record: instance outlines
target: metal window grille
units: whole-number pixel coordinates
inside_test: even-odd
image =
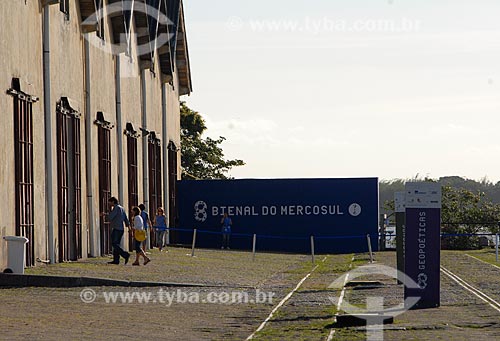
[[[157,208],[163,206],[162,201],[162,182],[161,159],[161,147],[160,140],[154,138],[150,138],[148,145],[149,183],[149,212],[150,217],[155,217]],[[155,245],[155,235],[151,233],[151,240],[152,246]]]
[[[80,125],[79,114],[64,106],[61,100],[57,106],[57,161],[58,183],[58,241],[59,245],[58,252],[60,262],[77,260],[82,257],[82,237],[81,214],[81,156]]]
[[[35,264],[34,231],[34,211],[33,206],[34,202],[33,169],[33,122],[32,103],[29,96],[13,91],[14,99],[14,130],[15,162],[15,193],[16,203],[15,207],[16,213],[16,235],[25,237],[29,239],[26,249],[26,266],[32,266]]]
[[[108,201],[111,196],[111,153],[110,134],[110,130],[99,124],[98,131],[99,159],[99,204],[100,212],[108,212]],[[100,222],[100,239],[101,255],[112,254],[111,237],[111,231],[110,224],[105,217],[101,215]]]
[[[138,168],[137,145],[137,139],[131,136],[127,136],[127,147],[128,169],[128,199],[129,207],[138,206]],[[129,235],[129,245],[130,251],[134,251],[134,240],[132,235]]]

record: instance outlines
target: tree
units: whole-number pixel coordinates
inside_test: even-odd
[[[492,203],[486,196],[484,192],[479,191],[475,192],[462,188],[455,188],[449,185],[442,186],[442,232],[450,234],[475,234],[483,232],[498,233],[498,223],[500,216],[500,205]],[[480,242],[479,237],[473,236],[454,236],[443,239],[443,248],[460,249],[471,249],[480,248]]]
[[[226,160],[222,148],[219,146],[226,140],[223,136],[216,139],[208,138],[202,138],[203,133],[207,130],[205,121],[199,113],[191,109],[183,102],[181,102],[181,157],[182,179],[229,179],[227,173],[234,167],[246,165],[243,161],[238,159],[230,160]]]
[[[443,184],[442,189],[441,232],[447,234],[473,234],[489,232],[490,233],[499,233],[499,228],[498,221],[500,221],[500,204],[492,202],[484,192],[471,190],[453,185],[447,184]],[[443,249],[475,249],[480,247],[480,238],[476,236],[448,236],[443,238],[442,245]],[[394,208],[394,200],[385,200],[383,208],[391,213]],[[453,180],[454,184],[465,182],[456,177],[448,177],[445,183]],[[422,179],[422,181],[437,181],[429,179]],[[398,188],[401,180],[397,180]],[[392,183],[384,182],[385,186]]]

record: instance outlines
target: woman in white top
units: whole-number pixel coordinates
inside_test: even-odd
[[[132,208],[133,218],[133,225],[134,239],[136,254],[136,261],[131,265],[135,266],[139,266],[139,260],[141,255],[144,259],[144,265],[150,262],[150,258],[147,257],[144,251],[141,246],[142,243],[145,239],[145,232],[143,219],[140,215],[140,210],[137,206]]]

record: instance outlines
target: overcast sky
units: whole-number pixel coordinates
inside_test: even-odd
[[[412,177],[417,174],[433,176],[458,175],[476,179],[486,176],[493,181],[500,181],[500,1],[495,0],[291,0],[184,0],[185,6],[194,93],[185,99],[190,107],[202,113],[207,122],[209,136],[225,136],[228,140],[223,146],[228,158],[242,158],[248,165],[233,170],[230,174],[237,178],[340,177],[374,176],[384,179]]]

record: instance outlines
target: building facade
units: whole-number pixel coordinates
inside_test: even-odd
[[[108,198],[115,195],[126,209],[143,202],[152,216],[160,205],[167,209],[170,226],[176,225],[175,191],[176,181],[180,176],[180,125],[179,98],[192,90],[182,0],[33,0],[21,1],[5,0],[0,5],[0,85],[4,90],[0,97],[1,114],[4,121],[4,133],[0,135],[0,141],[5,157],[0,170],[0,203],[5,209],[4,219],[0,223],[0,236],[26,236],[29,240],[26,250],[26,266],[35,266],[38,259],[54,262],[72,261],[111,253],[110,228],[101,213],[107,211]],[[6,242],[0,241],[0,269],[5,268],[7,255]],[[128,247],[129,238],[124,238],[124,246]]]

